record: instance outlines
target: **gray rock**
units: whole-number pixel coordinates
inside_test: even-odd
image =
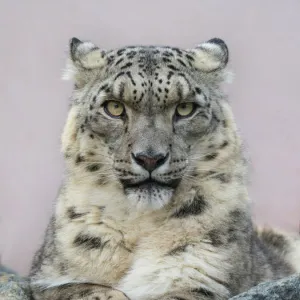
[[[2,272],[0,272],[0,300],[31,300],[31,294],[28,280],[25,279],[16,275]]]
[[[229,300],[300,300],[300,275],[294,275],[277,281],[264,282],[252,288],[248,291],[232,298]]]

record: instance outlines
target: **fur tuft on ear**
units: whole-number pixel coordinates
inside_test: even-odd
[[[194,66],[198,69],[204,72],[209,72],[218,70],[222,69],[227,65],[229,57],[229,52],[227,47],[224,41],[218,38],[213,38],[201,44],[191,51],[194,55]]]
[[[74,37],[70,40],[69,45],[69,57],[67,61],[65,69],[62,75],[62,79],[67,80],[75,80],[75,83],[81,85],[85,83],[89,77],[93,74],[95,70],[100,69],[106,65],[106,61],[105,52],[100,50],[97,46],[90,42],[86,41],[84,42]]]

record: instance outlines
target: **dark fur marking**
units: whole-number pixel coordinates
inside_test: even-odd
[[[117,51],[117,55],[119,56],[123,54],[125,51],[125,49],[121,49]]]
[[[174,74],[174,72],[170,71],[167,76],[167,78],[169,81]]]
[[[210,124],[210,132],[214,132],[217,129],[220,122],[220,119],[215,115],[216,114],[212,112],[212,116]]]
[[[234,220],[235,221],[239,221],[244,218],[245,213],[242,211],[236,209],[236,210],[231,211],[229,214],[230,219]]]
[[[221,144],[220,149],[223,149],[224,148],[229,144],[228,141],[224,141],[222,145]]]
[[[121,58],[115,63],[115,67],[116,66],[121,63],[121,62],[125,59]]]
[[[88,166],[87,167],[86,169],[90,172],[94,172],[99,170],[100,169],[102,165],[98,163],[94,164],[92,164]]]
[[[106,89],[107,87],[108,89],[108,84],[104,84],[104,85],[100,87],[99,92]]]
[[[92,294],[94,292],[90,289],[88,288],[84,290],[83,290],[78,293],[78,295],[80,298],[84,298]]]
[[[68,218],[72,220],[75,219],[79,218],[87,214],[85,213],[76,213],[75,208],[76,207],[71,207],[69,208],[68,208],[67,212]]]
[[[127,53],[128,56],[132,56],[136,55],[137,52],[133,50]]]
[[[178,71],[180,70],[173,65],[170,64],[166,66],[168,67],[168,68],[174,71]]]
[[[191,203],[186,203],[182,206],[180,207],[178,211],[173,214],[172,217],[181,218],[187,217],[192,215],[193,216],[201,214],[206,208],[207,207],[207,203],[205,201],[204,197],[201,195],[200,195],[195,196],[195,197]]]
[[[60,272],[64,275],[67,275],[68,265],[67,266],[66,262],[60,262],[59,264],[59,268]]]
[[[158,94],[156,92],[154,95],[157,99],[158,103],[160,100],[160,98]]]
[[[169,58],[163,57],[163,62],[167,63],[171,63],[171,60]]]
[[[109,57],[107,59],[107,65],[110,66],[114,60],[113,58]]]
[[[108,84],[104,84],[103,86],[100,86],[99,91],[98,89],[97,95],[102,91],[106,89],[108,86]]]
[[[187,54],[185,55],[187,59],[194,61],[194,57],[190,56],[192,55]]]
[[[161,55],[169,57],[174,56],[174,54],[172,52],[166,51]]]
[[[194,289],[190,292],[195,293],[199,295],[203,295],[201,296],[205,295],[205,296],[210,298],[214,298],[214,293],[206,289],[202,288],[196,288],[198,289]]]
[[[75,162],[77,164],[78,164],[84,161],[84,157],[83,156],[79,154],[80,155],[77,155]]]
[[[214,246],[218,247],[222,245],[224,241],[222,239],[221,233],[222,234],[219,230],[215,229],[213,229],[209,231],[207,235],[208,235],[208,237],[211,241],[213,246]]]
[[[196,177],[200,175],[199,174],[196,169],[194,169],[191,174],[192,177]]]
[[[218,155],[218,153],[214,153],[206,155],[204,159],[207,161],[209,161],[215,159]]]
[[[187,67],[185,63],[180,59],[178,59],[178,62],[185,67]]]
[[[186,299],[178,296],[174,296],[170,299],[177,300],[186,300]]]
[[[84,247],[89,250],[96,249],[103,249],[103,248],[107,243],[109,241],[107,241],[103,243],[102,242],[101,238],[99,237],[90,236],[86,234],[80,234],[78,235],[77,235],[73,242],[75,246],[80,246]]]
[[[249,230],[249,229],[246,222],[247,220],[247,215],[242,211],[237,209],[232,211],[230,211],[228,219],[231,221],[227,230],[228,238],[228,243],[235,242],[240,239],[240,235]]]
[[[264,242],[281,251],[284,251],[288,249],[288,242],[284,236],[275,232],[271,230],[265,230],[261,232],[261,238]]]
[[[142,92],[138,101],[136,102],[141,102],[144,96],[144,93]]]
[[[129,62],[120,68],[121,70],[124,69],[125,69],[133,65],[133,63],[131,62]]]
[[[182,55],[182,51],[180,49],[173,47],[170,48],[178,54],[178,55]]]
[[[125,73],[126,72],[121,72],[117,75],[116,75],[115,79],[113,80],[115,80],[124,75]]]
[[[126,73],[127,75],[130,79],[133,85],[136,86],[135,80],[134,82],[132,75],[131,74],[131,72],[127,71]]]
[[[126,83],[122,82],[119,87],[119,99],[124,99],[125,85],[125,84]]]
[[[202,92],[200,88],[198,87],[196,87],[195,90],[197,94],[201,94]]]
[[[167,255],[172,255],[170,256],[174,255],[184,252],[188,245],[189,244],[184,244],[186,245],[182,245],[175,248],[170,251],[169,251]]]
[[[183,94],[181,85],[178,85],[177,88],[177,94],[179,99],[182,99],[183,98]]]
[[[230,225],[227,231],[228,235],[228,243],[231,243],[237,241],[237,232],[236,232],[237,230],[235,226],[233,224],[231,227]]]
[[[230,175],[225,173],[220,173],[222,174],[218,174],[212,177],[218,180],[222,183],[229,183],[231,179],[231,176]]]

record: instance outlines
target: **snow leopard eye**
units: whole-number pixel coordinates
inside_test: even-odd
[[[181,118],[185,118],[189,117],[195,112],[196,108],[197,107],[195,103],[187,102],[186,103],[182,103],[177,106],[175,111],[176,117]]]
[[[117,101],[115,101],[109,100],[111,101],[106,101],[103,106],[104,108],[104,110],[110,117],[115,118],[119,118],[123,116],[125,112],[125,108],[123,104]]]

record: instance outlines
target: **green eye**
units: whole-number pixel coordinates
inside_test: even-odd
[[[193,103],[189,102],[187,103],[183,103],[179,104],[176,108],[176,115],[181,118],[188,117],[193,114],[194,110],[195,112],[196,105]]]
[[[117,118],[121,117],[124,113],[125,112],[125,108],[123,104],[117,101],[112,101],[106,101],[104,104],[104,109],[107,114],[111,117]]]

